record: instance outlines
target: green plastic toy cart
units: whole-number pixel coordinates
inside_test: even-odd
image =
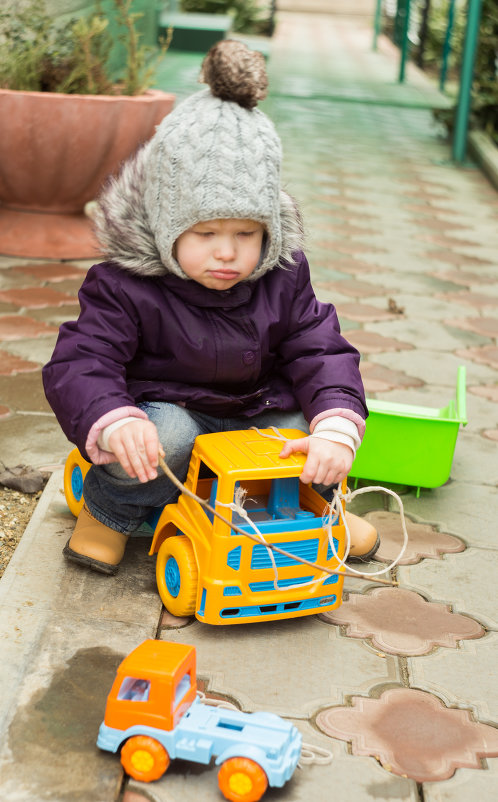
[[[464,366],[460,366],[457,374],[456,397],[445,407],[441,409],[392,403],[387,401],[366,399],[370,414],[367,423],[365,436],[349,474],[356,479],[413,486],[417,488],[417,497],[420,493],[420,488],[434,488],[442,485],[449,479],[456,441],[460,425],[466,425],[466,375]]]

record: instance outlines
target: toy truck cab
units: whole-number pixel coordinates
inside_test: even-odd
[[[206,764],[216,757],[216,764],[221,766],[218,776],[220,788],[227,799],[237,802],[258,802],[268,785],[280,787],[291,777],[299,759],[301,748],[301,736],[294,726],[275,715],[266,713],[243,713],[237,710],[212,707],[199,701],[196,689],[195,648],[189,645],[149,640],[136,648],[119,666],[107,702],[104,720],[100,727],[96,746],[104,750],[121,753],[121,761],[126,772],[135,779],[148,782],[160,778],[169,766],[170,759],[179,758]]]
[[[196,697],[195,648],[172,643],[168,645],[168,649],[161,648],[155,641],[146,641],[140,648],[135,650],[125,658],[118,668],[115,680],[108,697],[102,734],[103,738],[107,727],[126,732],[133,727],[157,727],[170,731],[174,728]]]
[[[156,526],[150,553],[157,553],[156,574],[158,589],[165,607],[176,616],[195,615],[199,620],[212,624],[242,623],[308,615],[340,606],[343,578],[338,574],[331,574],[297,561],[294,557],[307,559],[333,570],[339,564],[330,543],[323,517],[327,504],[319,494],[299,481],[306,457],[298,453],[284,459],[279,458],[282,445],[271,430],[242,430],[203,435],[196,438],[185,485],[192,492],[204,499],[230,522],[236,524],[250,536],[256,525],[264,540],[257,543],[208,512],[199,502],[183,493],[176,503],[165,506]],[[335,551],[342,559],[345,545],[344,526],[335,521],[332,531]],[[246,496],[243,506],[250,521],[228,507],[241,493]],[[263,541],[271,543],[287,552],[288,556],[276,553],[271,556]],[[297,430],[280,430],[289,439],[301,437],[305,434]]]

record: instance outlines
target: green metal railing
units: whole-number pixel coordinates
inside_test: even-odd
[[[452,152],[453,160],[457,163],[462,163],[466,155],[473,77],[482,11],[482,0],[468,0],[467,20],[460,74],[458,100],[455,113]],[[394,28],[394,41],[400,51],[400,59],[398,77],[400,84],[406,80],[406,66],[410,50],[409,34],[410,26],[411,0],[397,0]],[[455,15],[455,0],[448,0],[448,20],[442,54],[442,62],[439,87],[444,90],[451,48],[451,40]],[[377,50],[377,42],[382,26],[382,12],[383,0],[377,0],[374,18],[374,30],[373,49]]]
[[[469,0],[468,15],[463,49],[458,102],[456,111],[452,150],[453,159],[458,163],[462,163],[466,155],[469,119],[471,104],[471,94],[474,71],[475,60],[478,42],[482,8],[482,0]]]

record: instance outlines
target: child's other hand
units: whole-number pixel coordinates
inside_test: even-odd
[[[303,452],[308,456],[299,480],[306,484],[311,483],[329,485],[340,483],[348,474],[353,462],[353,452],[350,447],[341,443],[329,441],[321,438],[308,436],[303,438],[287,441],[281,450],[280,457],[285,458],[296,452]]]
[[[125,424],[116,430],[109,436],[109,446],[130,478],[137,478],[144,483],[157,477],[158,453],[164,456],[163,450],[160,445],[156,425],[150,421],[138,419]]]

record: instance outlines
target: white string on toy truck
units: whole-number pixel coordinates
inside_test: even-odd
[[[343,567],[357,576],[365,577],[364,573],[357,571],[350,566],[344,565],[348,558],[351,546],[351,536],[341,501],[349,504],[355,496],[371,492],[383,492],[395,498],[399,506],[401,523],[403,534],[403,543],[400,551],[396,558],[387,566],[375,572],[369,573],[368,577],[375,577],[388,572],[398,564],[404,555],[408,542],[408,536],[402,501],[398,494],[388,488],[380,486],[373,486],[365,488],[361,488],[354,491],[347,490],[345,494],[337,489],[333,491],[333,500],[328,506],[327,521],[325,525],[331,550],[338,561],[338,568]],[[344,524],[346,535],[346,547],[342,561],[337,552],[332,534],[332,522],[335,509],[337,517]],[[288,443],[289,438],[285,437],[275,426],[270,426],[275,435],[270,435],[262,431],[257,427],[250,427],[263,437]],[[321,580],[313,580],[316,582]]]
[[[159,455],[158,462],[160,467],[170,480],[180,491],[200,504],[203,508],[226,524],[234,531],[262,545],[272,552],[276,552],[295,561],[309,566],[324,573],[328,576],[340,575],[365,579],[384,585],[397,586],[398,582],[394,580],[384,580],[366,573],[362,573],[351,569],[351,566],[341,566],[347,570],[339,570],[320,565],[305,558],[290,553],[272,543],[268,543],[261,533],[257,534],[246,531],[222,515],[211,506],[208,501],[198,496],[181,483],[166,463],[163,457]],[[401,553],[391,565],[389,569],[401,559]],[[402,500],[397,497],[400,505],[400,509],[403,515]],[[403,525],[406,542],[407,534],[403,516]],[[363,488],[361,492],[367,492],[369,488]],[[392,495],[396,496],[393,491],[389,491]],[[379,488],[385,492],[386,488]],[[355,495],[360,491],[354,491]],[[385,573],[385,569],[380,572]]]

